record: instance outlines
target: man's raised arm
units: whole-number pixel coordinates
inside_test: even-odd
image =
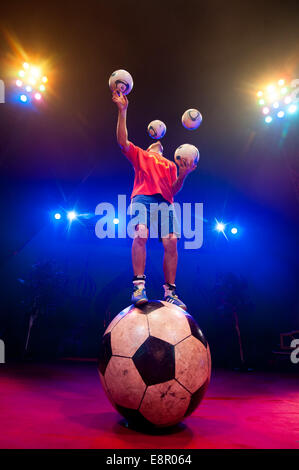
[[[114,90],[112,96],[112,101],[117,104],[118,110],[118,116],[117,127],[116,131],[117,141],[123,152],[127,152],[129,148],[128,134],[126,122],[127,110],[128,105],[128,101],[127,97],[120,92],[121,91]]]

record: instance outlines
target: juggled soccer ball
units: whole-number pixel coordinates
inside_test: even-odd
[[[185,128],[190,130],[194,130],[198,128],[200,125],[202,121],[202,116],[200,112],[196,109],[187,109],[182,116],[182,123]]]
[[[162,121],[158,120],[153,120],[148,126],[147,128],[149,136],[154,139],[159,139],[163,138],[166,132],[166,126]]]
[[[198,163],[200,156],[199,150],[194,145],[188,144],[183,144],[176,149],[174,157],[175,161],[178,165],[180,164],[180,160],[183,159],[189,163],[192,162],[196,165]]]
[[[113,406],[132,424],[162,427],[174,425],[192,413],[203,398],[209,384],[211,372],[211,361],[208,343],[193,317],[182,309],[164,301],[151,301],[138,307],[132,305],[124,310],[114,318],[106,330],[102,339],[98,368],[102,384],[107,395]]]
[[[120,91],[125,95],[129,94],[131,91],[133,87],[133,81],[132,77],[129,72],[125,71],[127,70],[120,70],[114,71],[111,75],[109,79],[109,86],[111,91],[113,91],[116,89]]]

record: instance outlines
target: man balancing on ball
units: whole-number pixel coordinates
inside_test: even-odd
[[[112,100],[118,107],[117,138],[118,143],[123,153],[133,165],[135,172],[135,177],[133,191],[131,196],[132,202],[131,206],[134,213],[134,204],[142,203],[146,209],[145,220],[136,226],[132,248],[132,260],[134,272],[132,302],[136,305],[140,305],[148,301],[145,288],[145,279],[146,243],[149,235],[150,221],[150,204],[164,202],[170,207],[173,203],[173,196],[179,192],[187,175],[197,167],[181,159],[179,167],[179,173],[177,177],[177,166],[163,156],[163,147],[160,141],[154,143],[144,150],[136,146],[128,140],[128,134],[126,122],[128,103],[127,97],[120,92],[115,90],[112,95]],[[167,210],[168,221],[163,220],[158,222],[159,235],[164,227],[162,238],[164,250],[163,272],[165,277],[164,292],[164,300],[186,309],[186,305],[177,296],[175,282],[178,256],[177,249],[177,241],[178,235],[175,230],[175,215],[173,210]]]

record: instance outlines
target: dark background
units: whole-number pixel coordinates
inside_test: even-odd
[[[1,32],[0,53],[1,77],[6,83],[7,103],[0,105],[1,219],[1,298],[0,337],[5,339],[8,358],[23,358],[28,324],[38,292],[39,315],[34,323],[27,354],[35,358],[75,356],[92,357],[96,355],[99,336],[112,317],[129,304],[131,280],[130,240],[98,240],[94,234],[94,218],[81,224],[76,220],[68,231],[65,222],[53,222],[53,211],[75,209],[80,213],[93,213],[99,201],[116,202],[118,194],[131,194],[134,172],[118,148],[115,137],[117,111],[108,88],[109,75],[116,69],[124,68],[132,74],[135,86],[129,97],[128,121],[129,139],[144,149],[151,143],[145,129],[152,119],[162,119],[168,127],[163,143],[166,157],[172,159],[176,148],[185,141],[196,145],[201,153],[199,167],[188,179],[176,200],[183,202],[204,202],[204,246],[199,250],[184,250],[180,241],[177,283],[180,295],[202,327],[210,343],[215,364],[230,366],[239,361],[231,309],[225,307],[223,284],[233,286],[247,361],[252,365],[269,367],[281,332],[299,328],[297,281],[298,155],[298,117],[266,126],[256,104],[256,91],[273,80],[299,78],[299,11],[295,1],[163,1],[156,3],[140,1],[88,1],[84,2],[7,2],[1,6]],[[15,74],[25,58],[30,62],[46,61],[49,90],[45,102],[35,110],[14,101],[12,84]],[[148,294],[156,299],[162,296],[162,247],[157,241],[148,246]],[[199,108],[204,121],[197,131],[189,132],[182,127],[179,117],[190,107]],[[226,238],[214,231],[215,218],[240,226],[239,236]]]

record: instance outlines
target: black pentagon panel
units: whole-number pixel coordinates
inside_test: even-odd
[[[111,332],[110,332],[103,336],[100,346],[99,359],[98,363],[98,367],[102,375],[104,376],[107,366],[111,357],[112,357],[111,338]]]
[[[171,380],[175,378],[175,353],[174,346],[167,342],[153,336],[149,336],[149,338],[141,345],[132,358],[138,371],[147,386],[153,385]]]
[[[114,405],[118,412],[123,416],[124,416],[127,421],[129,426],[133,428],[136,428],[136,430],[149,430],[153,428],[153,424],[148,420],[137,410],[132,409],[124,407],[118,405]]]
[[[162,307],[164,307],[163,303],[159,301],[150,301],[146,303],[135,307],[142,311],[142,313],[147,314],[149,314],[154,311]]]
[[[186,314],[186,317],[188,321],[192,335],[200,341],[201,341],[204,346],[207,347],[207,343],[208,344],[206,339],[196,322],[190,314]]]
[[[209,384],[209,379],[207,379],[204,383],[197,391],[192,394],[189,405],[184,416],[186,417],[192,414],[202,400],[205,394]]]

